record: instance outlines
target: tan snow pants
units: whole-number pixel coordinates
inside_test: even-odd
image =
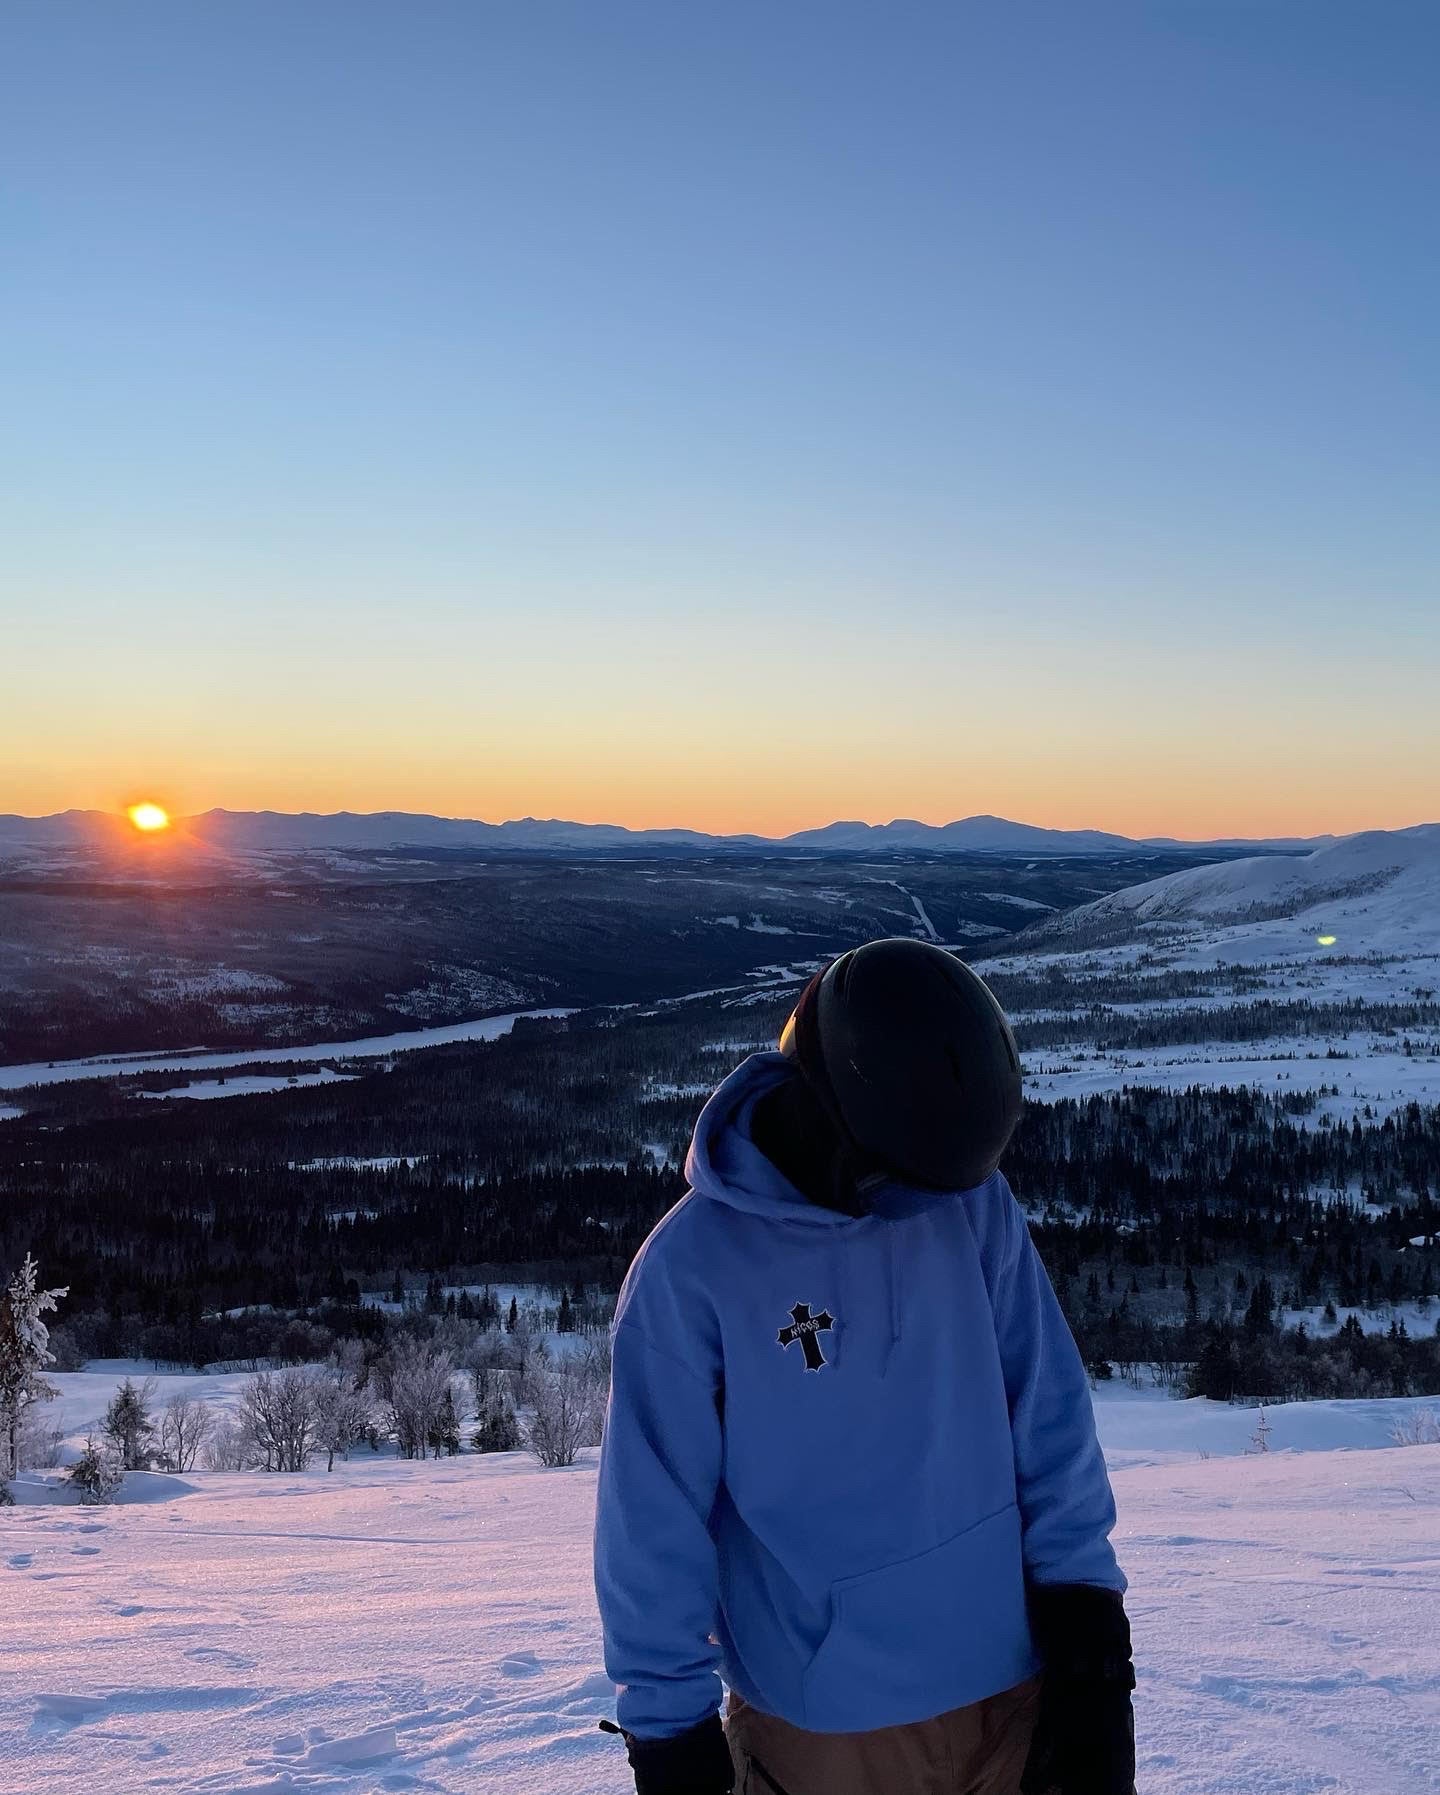
[[[804,1730],[749,1706],[732,1690],[724,1723],[737,1769],[736,1795],[1018,1795],[1038,1710],[1039,1678],[1033,1678],[1005,1692],[927,1720],[865,1732],[820,1733]]]

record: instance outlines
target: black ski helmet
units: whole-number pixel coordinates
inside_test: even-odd
[[[1014,1037],[1002,1009],[984,981],[965,963],[938,946],[908,938],[887,938],[847,951],[810,979],[781,1035],[780,1049],[792,1057],[853,1155],[863,1184],[887,1175],[937,1190],[971,1189],[995,1171],[1019,1117],[1022,1078]]]

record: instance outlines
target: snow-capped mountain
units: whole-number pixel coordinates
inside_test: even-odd
[[[1047,929],[1059,934],[1083,931],[1097,925],[1190,925],[1196,930],[1252,931],[1277,947],[1292,937],[1295,944],[1331,946],[1348,953],[1434,952],[1440,945],[1440,822],[1394,831],[1367,831],[1328,844],[1302,856],[1255,856],[1184,870],[1118,891],[1057,918]]]
[[[879,825],[856,821],[840,821],[821,828],[797,832],[786,838],[787,845],[851,850],[913,848],[945,851],[1078,853],[1132,851],[1143,844],[1132,838],[1094,830],[1062,830],[1036,826],[991,815],[977,815],[942,825],[931,825],[912,819],[898,819]]]

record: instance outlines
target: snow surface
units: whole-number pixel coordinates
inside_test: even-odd
[[[613,1712],[590,1580],[594,1455],[570,1471],[543,1471],[519,1454],[414,1464],[363,1455],[327,1477],[208,1474],[132,1479],[146,1499],[101,1511],[34,1502],[55,1480],[22,1480],[20,1508],[0,1512],[5,1671],[0,1687],[0,1793],[178,1790],[197,1795],[352,1795],[405,1788],[457,1795],[619,1795],[630,1786],[622,1750],[595,1723]],[[1270,1409],[1269,1454],[1246,1453],[1256,1413],[1203,1402],[1174,1403],[1120,1386],[1095,1397],[1121,1516],[1116,1534],[1137,1642],[1139,1787],[1147,1795],[1434,1795],[1440,1784],[1440,1447],[1388,1445],[1393,1423],[1423,1403],[1319,1403]],[[116,1364],[61,1379],[68,1421],[94,1413],[127,1367]],[[244,1377],[161,1380],[232,1401]]]
[[[1314,1039],[1278,1038],[1243,1048],[1221,1043],[1110,1053],[1050,1049],[1022,1056],[1026,1096],[1046,1101],[1117,1091],[1123,1086],[1149,1086],[1172,1090],[1245,1086],[1275,1093],[1339,1086],[1340,1096],[1322,1096],[1311,1116],[1293,1118],[1300,1127],[1324,1114],[1347,1123],[1367,1105],[1381,1117],[1410,1102],[1440,1103],[1440,1058],[1430,1055],[1404,1056],[1392,1041],[1387,1052],[1371,1052],[1357,1042],[1351,1045],[1356,1058],[1332,1060],[1317,1052]]]

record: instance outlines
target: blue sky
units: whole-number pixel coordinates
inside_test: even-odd
[[[12,4],[0,106],[7,272],[1,285],[0,598],[12,701],[0,715],[0,810],[111,803],[152,788],[178,804],[556,814],[741,828],[994,809],[1046,822],[1194,834],[1350,828],[1440,815],[1436,486],[1440,13],[1423,4],[872,5],[96,4]]]

